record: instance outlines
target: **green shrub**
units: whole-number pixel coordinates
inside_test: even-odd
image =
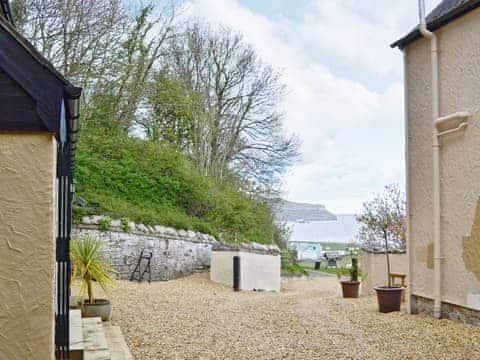
[[[101,231],[106,231],[110,230],[110,229],[112,225],[112,220],[109,216],[105,216],[100,220],[99,225]]]
[[[282,276],[299,276],[308,275],[308,271],[300,264],[296,263],[297,264],[291,264],[283,266],[281,272],[282,272]]]
[[[89,202],[100,203],[95,213],[103,213],[115,218],[127,218],[133,221],[151,225],[159,224],[180,229],[193,230],[209,234],[231,242],[254,241],[260,243],[273,243],[276,239],[277,230],[271,208],[266,202],[240,192],[241,184],[233,177],[223,180],[212,179],[204,176],[194,167],[187,157],[165,144],[130,137],[112,129],[103,130],[97,125],[94,129],[91,125],[83,129],[80,138],[76,158],[77,193]],[[85,210],[75,209],[75,216],[77,220]]]
[[[351,270],[345,267],[339,267],[335,269],[337,277],[339,280],[343,277],[348,276],[350,276]]]
[[[129,219],[124,217],[120,219],[120,226],[122,230],[122,231],[126,232],[130,232],[131,229],[130,228]]]

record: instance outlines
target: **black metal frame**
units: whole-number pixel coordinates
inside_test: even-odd
[[[65,138],[59,133],[57,137],[58,141],[57,160],[57,182],[58,212],[56,250],[57,285],[56,298],[56,328],[55,333],[56,355],[57,359],[69,359],[70,326],[69,325],[69,308],[71,273],[70,248],[73,208],[73,198],[75,190],[74,177],[74,158],[76,145],[78,120],[79,112],[71,107],[78,107],[78,99],[71,99],[64,106],[60,122],[63,122],[65,129]]]
[[[138,271],[138,282],[142,282],[143,278],[147,272],[149,276],[148,281],[150,284],[151,280],[151,261],[153,257],[153,253],[151,252],[145,255],[145,249],[142,249],[136,266],[134,270],[131,275],[130,280],[131,281],[135,280],[135,276]],[[141,269],[141,266],[142,260],[147,260],[147,262],[143,271],[142,273]]]
[[[0,97],[2,114],[0,118],[0,130],[5,131],[47,132],[54,134],[57,140],[57,200],[56,269],[55,344],[55,352],[57,359],[69,359],[69,306],[71,270],[69,246],[72,221],[73,176],[75,145],[79,113],[79,100],[82,89],[74,86],[67,80],[14,28],[8,0],[0,0],[0,77],[8,90],[1,93]]]
[[[70,250],[69,246],[71,235],[72,214],[73,180],[71,162],[71,142],[64,144],[58,143],[58,153],[57,170],[58,224],[56,244],[56,272],[57,280],[56,303],[56,324],[55,333],[56,355],[57,359],[69,359],[69,340],[70,336],[69,321],[69,307],[71,268],[70,257]]]

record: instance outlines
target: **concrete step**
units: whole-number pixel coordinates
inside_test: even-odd
[[[119,326],[112,326],[109,322],[105,322],[103,325],[108,345],[111,355],[111,360],[133,360],[133,356],[132,356]]]
[[[70,342],[70,360],[82,360],[83,358],[84,346],[82,325],[81,310],[70,310],[69,314],[70,320],[69,326]]]
[[[99,318],[83,318],[82,321],[83,332],[84,346],[84,360],[111,360],[111,358],[106,338],[101,319]]]

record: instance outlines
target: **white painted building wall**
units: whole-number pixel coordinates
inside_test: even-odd
[[[233,287],[233,256],[240,256],[240,290],[247,290],[280,291],[281,275],[281,262],[280,255],[266,254],[243,251],[217,251],[213,250],[211,256],[211,260],[210,277],[213,282],[221,283]]]

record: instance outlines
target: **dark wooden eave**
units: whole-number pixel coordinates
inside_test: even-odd
[[[437,30],[459,18],[479,7],[480,7],[480,0],[444,0],[427,16],[427,28],[432,32]],[[390,45],[393,48],[397,47],[402,49],[422,37],[417,27],[408,34]]]
[[[22,36],[16,30],[4,17],[0,15],[0,70],[7,75],[8,79],[4,76],[4,81],[12,80],[31,98],[35,105],[35,111],[41,124],[34,124],[31,118],[27,119],[30,113],[19,111],[10,119],[5,116],[0,117],[0,130],[14,130],[37,131],[41,128],[46,131],[58,134],[61,115],[61,104],[65,101],[67,108],[69,100],[78,99],[81,94],[81,89],[74,86],[67,80]],[[12,128],[14,122],[18,123],[18,128]]]
[[[9,0],[0,0],[0,16],[2,16],[13,25],[14,25],[13,17],[12,14],[9,2]]]

